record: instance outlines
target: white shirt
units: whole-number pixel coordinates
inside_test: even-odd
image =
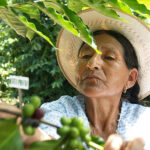
[[[125,141],[131,140],[136,137],[142,137],[146,143],[145,148],[146,150],[150,150],[150,109],[149,107],[145,107],[137,104],[132,104],[123,100],[122,99],[122,104],[121,108],[120,117],[118,121],[117,133],[123,137]],[[69,117],[67,118],[76,117],[82,117],[84,120],[84,125],[89,126],[89,122],[85,112],[85,103],[84,96],[80,95],[72,97],[68,96],[63,96],[58,99],[58,100],[51,102],[44,103],[41,107],[43,110],[45,114],[43,120],[49,121],[50,122],[58,126],[61,126],[60,122],[60,118],[64,116]],[[56,128],[43,124],[39,125],[43,131],[47,134],[57,139],[59,136],[57,133]]]

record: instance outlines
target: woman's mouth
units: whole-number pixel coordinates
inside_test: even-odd
[[[96,79],[100,80],[100,78],[98,76],[94,75],[89,75],[85,77],[84,80],[89,79]]]

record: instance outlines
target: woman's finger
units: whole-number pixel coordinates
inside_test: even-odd
[[[136,138],[131,141],[127,143],[129,144],[127,144],[125,150],[144,150],[145,143],[143,139],[141,138]]]
[[[105,145],[104,150],[121,150],[122,147],[124,143],[122,137],[116,134],[113,134],[109,136],[108,140],[107,140]]]
[[[0,109],[3,110],[1,109],[8,111],[6,110],[18,113],[21,113],[21,110],[15,106],[3,103],[0,103]],[[16,117],[16,116],[9,113],[4,112],[0,111],[0,118],[11,118]]]
[[[54,139],[53,138],[44,133],[40,128],[36,128],[36,131],[34,135],[30,136],[25,135],[23,131],[22,126],[20,126],[20,132],[22,137],[23,143],[24,141],[24,146],[27,147],[34,142],[39,141],[50,140]]]

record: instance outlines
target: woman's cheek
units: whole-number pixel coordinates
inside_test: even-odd
[[[81,75],[82,71],[81,73],[79,68],[76,68],[76,72],[75,76],[76,86],[80,86],[79,85],[81,79]]]
[[[86,69],[86,65],[87,65],[86,61],[82,61],[84,60],[80,61],[77,63],[76,72],[80,75],[78,76],[82,76],[83,73]]]
[[[78,64],[78,66],[76,68],[76,73],[75,78],[76,82],[76,86],[79,86],[82,81],[83,76],[85,69],[84,65],[85,66],[83,63],[82,63]]]

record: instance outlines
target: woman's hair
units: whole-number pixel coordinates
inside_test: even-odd
[[[124,59],[128,69],[131,69],[136,68],[138,71],[139,67],[138,61],[134,48],[130,42],[126,37],[119,33],[115,31],[109,30],[100,30],[95,32],[94,31],[94,35],[102,34],[105,33],[112,36],[113,37],[123,46],[123,51],[124,49],[123,53]],[[127,90],[126,93],[122,93],[122,98],[129,100],[132,103],[139,103],[138,100],[138,96],[140,89],[138,82],[136,81],[135,85]]]

